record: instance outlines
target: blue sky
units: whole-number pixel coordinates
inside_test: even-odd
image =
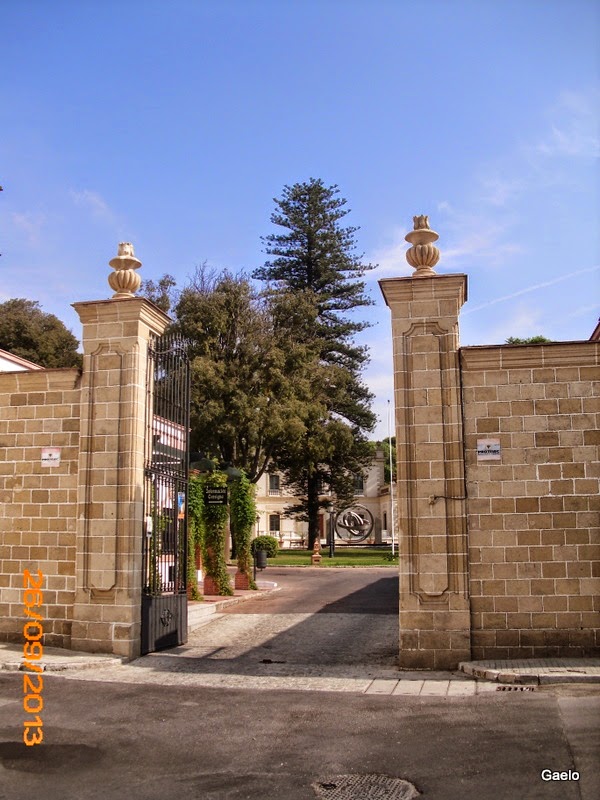
[[[392,396],[390,321],[376,279],[412,273],[403,256],[413,214],[427,213],[440,238],[440,273],[463,272],[469,275],[469,299],[461,317],[461,344],[501,343],[509,336],[545,335],[556,340],[588,339],[600,314],[599,67],[600,4],[592,0],[424,0],[417,2],[374,0],[172,0],[168,3],[151,0],[0,0],[0,185],[0,302],[14,296],[36,299],[80,336],[80,325],[70,303],[110,297],[106,276],[118,241],[133,241],[146,279],[170,272],[182,282],[198,263],[250,272],[265,261],[259,238],[273,231],[269,217],[284,185],[314,177],[339,186],[366,261],[380,264],[369,276],[369,289],[376,304],[368,316],[377,324],[363,334],[373,354],[365,379],[377,396],[376,411],[384,418],[377,432],[386,436],[386,400]]]

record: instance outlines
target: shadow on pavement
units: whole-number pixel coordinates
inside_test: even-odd
[[[397,575],[381,578],[368,586],[310,611],[304,611],[300,605],[293,613],[261,613],[261,601],[252,606],[256,613],[228,613],[191,633],[188,644],[148,655],[135,661],[131,665],[153,670],[183,673],[256,676],[314,676],[339,671],[341,667],[380,668],[394,669],[397,665],[398,647]]]

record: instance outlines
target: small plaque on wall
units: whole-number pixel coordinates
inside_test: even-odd
[[[60,465],[61,457],[61,448],[42,448],[41,453],[41,465],[44,467],[54,467]]]
[[[477,461],[501,461],[501,447],[499,439],[477,439]]]

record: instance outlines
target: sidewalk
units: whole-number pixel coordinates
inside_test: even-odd
[[[258,580],[259,590],[235,590],[234,596],[228,597],[209,596],[202,601],[189,601],[188,606],[188,633],[210,622],[213,615],[232,605],[252,599],[260,599],[278,590],[277,583]],[[45,672],[59,672],[76,669],[99,668],[128,663],[130,659],[110,654],[95,654],[54,647],[44,646],[43,657],[39,662]],[[0,642],[0,671],[19,671],[23,662],[23,644]]]

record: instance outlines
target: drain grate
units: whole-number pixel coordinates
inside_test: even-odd
[[[317,797],[323,800],[411,800],[421,795],[412,783],[405,780],[378,774],[367,774],[365,775],[339,775],[326,778],[311,785]]]
[[[528,691],[533,692],[538,687],[529,685],[525,686],[504,685],[502,686],[497,686],[495,691]]]

